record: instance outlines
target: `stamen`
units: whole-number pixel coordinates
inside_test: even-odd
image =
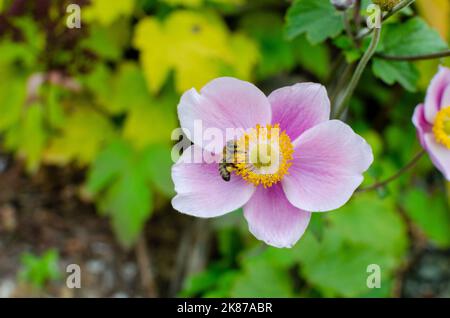
[[[449,106],[440,110],[437,115],[436,118],[433,128],[433,131],[436,141],[444,146],[449,149],[450,149],[450,106]]]
[[[266,188],[271,186],[281,181],[288,172],[288,170],[292,163],[294,149],[289,137],[284,131],[280,133],[279,124],[262,127],[258,125],[245,134],[236,142],[238,151],[236,157],[237,161],[234,172],[248,182],[256,186],[262,185]]]

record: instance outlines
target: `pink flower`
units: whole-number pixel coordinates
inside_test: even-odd
[[[183,213],[204,218],[220,216],[242,207],[251,233],[257,238],[275,247],[292,247],[303,234],[309,222],[311,213],[337,209],[346,203],[363,180],[363,174],[373,162],[372,148],[344,122],[330,119],[330,104],[325,87],[314,83],[303,83],[278,89],[267,97],[253,84],[232,78],[218,78],[207,84],[199,93],[194,89],[187,91],[181,98],[178,109],[181,126],[187,132],[194,131],[194,121],[202,121],[204,130],[215,127],[223,131],[228,128],[245,128],[238,140],[238,146],[247,145],[242,152],[255,160],[238,163],[231,171],[231,181],[225,181],[218,172],[219,163],[185,163],[184,157],[201,151],[201,134],[193,134],[193,146],[186,150],[172,169],[172,176],[177,194],[172,201],[173,208]],[[275,159],[263,162],[258,156],[258,149],[267,143],[267,138],[279,127],[279,136],[274,143],[269,142],[270,152]],[[216,152],[228,143],[228,139],[215,148]],[[206,151],[212,151],[206,146]]]
[[[413,122],[417,130],[419,140],[422,146],[429,154],[432,161],[436,167],[442,172],[446,179],[450,181],[450,69],[441,66],[438,72],[429,85],[426,96],[425,103],[417,106],[413,116]]]

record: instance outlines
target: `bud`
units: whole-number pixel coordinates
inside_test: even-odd
[[[390,11],[401,1],[399,0],[372,0],[374,4],[381,6],[379,7],[384,11]]]
[[[331,0],[331,2],[337,10],[344,11],[350,8],[355,2],[355,0]]]

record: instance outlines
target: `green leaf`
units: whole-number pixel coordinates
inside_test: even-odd
[[[382,272],[381,281],[382,286],[390,280],[392,269],[392,259],[389,257],[380,253],[369,246],[349,244],[344,241],[337,232],[332,229],[328,229],[325,233],[323,241],[319,244],[311,234],[307,234],[298,244],[298,250],[301,251],[300,256],[301,265],[300,270],[302,275],[311,284],[320,290],[325,297],[355,297],[365,295],[371,291],[366,284],[367,276],[367,267],[371,264],[378,264],[381,268]]]
[[[330,53],[327,46],[324,44],[320,44],[312,45],[306,39],[306,37],[300,37],[295,40],[291,43],[294,45],[294,54],[300,65],[304,68],[309,71],[320,79],[325,79],[329,74],[329,70],[331,69],[330,60]]]
[[[120,140],[113,142],[103,151],[99,155],[90,169],[86,186],[86,190],[89,194],[97,197],[98,207],[100,211],[111,218],[114,230],[121,244],[126,247],[131,247],[137,239],[143,228],[144,224],[151,214],[153,207],[153,197],[149,187],[150,179],[147,173],[147,157],[136,151],[128,144]]]
[[[286,35],[290,40],[304,33],[307,33],[307,38],[312,44],[316,44],[322,42],[328,38],[333,38],[340,34],[344,28],[343,15],[334,8],[330,1],[318,0],[295,0],[291,7],[289,8],[286,19],[288,20],[285,29]]]
[[[291,70],[295,64],[295,58],[291,43],[283,39],[283,22],[282,17],[274,13],[264,12],[257,12],[245,16],[240,23],[242,28],[254,39],[257,40],[262,59],[257,68],[258,74],[262,78],[282,72]]]
[[[126,247],[131,247],[138,238],[146,221],[149,217],[153,207],[153,198],[152,193],[149,188],[146,179],[138,169],[131,169],[130,166],[126,171],[122,171],[122,173],[106,191],[105,195],[99,199],[99,208],[111,217],[113,228],[120,243]]]
[[[411,189],[406,193],[402,199],[403,205],[407,214],[419,227],[427,236],[430,239],[442,248],[446,248],[450,246],[450,215],[447,203],[444,195],[430,195],[419,189]]]
[[[119,59],[125,46],[130,36],[130,32],[129,23],[124,20],[120,20],[110,26],[94,25],[90,26],[89,36],[82,41],[81,45],[87,49],[93,51],[97,55],[102,58],[115,61]]]
[[[16,147],[18,154],[26,160],[26,169],[30,172],[35,172],[39,166],[41,158],[47,139],[47,132],[44,127],[44,116],[43,105],[39,103],[35,103],[28,106],[18,128],[18,138]]]
[[[403,61],[392,61],[384,60],[376,57],[373,61],[372,68],[374,75],[383,80],[386,84],[392,85],[397,82],[401,84],[404,88],[412,92],[416,91],[417,83],[419,79],[419,73],[413,64]]]
[[[174,190],[174,185],[172,181],[171,174],[171,170],[173,163],[171,156],[171,147],[164,145],[152,145],[143,151],[142,158],[143,156],[142,162],[144,166],[142,168],[153,183],[156,189],[167,196],[167,197],[171,197],[175,195]]]
[[[82,166],[90,163],[96,157],[97,153],[104,143],[113,136],[114,130],[108,119],[93,110],[85,109],[80,109],[69,115],[59,135],[52,139],[44,154],[44,160],[48,163],[62,165],[68,164],[69,162],[74,161]]]
[[[293,293],[292,280],[288,271],[279,269],[268,265],[264,258],[255,258],[247,260],[244,264],[244,271],[236,277],[234,285],[231,291],[231,297],[261,297],[265,298],[276,297],[292,297]]]
[[[352,243],[368,245],[372,249],[394,256],[402,257],[408,246],[406,226],[401,218],[395,210],[396,206],[393,200],[386,199],[382,200],[371,194],[360,194],[336,212],[330,215],[328,219],[342,238]]]
[[[420,17],[410,18],[407,22],[392,24],[387,24],[382,31],[382,37],[379,45],[377,51],[388,55],[411,56],[437,52],[447,49],[449,47],[440,36],[437,31],[433,29],[424,21]]]
[[[421,18],[415,17],[403,23],[390,24],[386,25],[382,32],[382,38],[376,52],[394,56],[412,56],[438,52],[446,49],[449,47],[440,36],[437,31],[428,26]],[[419,73],[412,63],[404,61],[393,61],[376,58],[373,64],[373,71],[375,75],[390,85],[398,82],[409,91],[415,91],[419,77]]]
[[[17,36],[17,33],[13,34],[7,32],[0,41],[0,50],[2,53],[0,56],[0,64],[11,65],[16,62],[21,62],[21,64],[28,68],[36,68],[40,54],[44,48],[45,44],[45,37],[39,29],[35,21],[29,17],[22,17],[18,18],[11,18],[10,22],[17,28],[20,30],[21,39],[20,43],[14,40]],[[6,31],[15,30],[12,28],[7,28]]]
[[[43,288],[47,282],[61,278],[61,273],[58,266],[59,260],[59,255],[57,251],[53,250],[49,250],[40,257],[34,255],[30,253],[25,253],[21,255],[21,268],[18,274],[18,278],[22,281],[32,285],[33,287],[38,288]]]
[[[0,87],[0,113],[2,114],[0,117],[0,131],[3,131],[15,124],[20,120],[21,112],[26,99],[26,81],[18,74],[14,73],[12,69],[7,67],[0,67],[0,78],[8,79]]]
[[[395,210],[396,206],[392,200],[381,200],[374,194],[363,194],[354,198],[342,208],[326,217],[328,226],[324,230],[322,241],[316,239],[312,231],[308,231],[293,250],[301,265],[301,273],[303,277],[326,296],[360,297],[372,294],[366,283],[368,275],[366,271],[369,264],[378,264],[382,272],[381,281],[382,286],[389,283],[393,275],[393,270],[400,265],[407,250],[408,244],[406,226]],[[382,296],[388,296],[391,289],[387,288]]]
[[[357,49],[349,37],[342,35],[338,37],[332,42],[337,46],[337,47],[341,49],[345,56],[347,63],[352,63],[360,59],[363,53],[362,47]]]

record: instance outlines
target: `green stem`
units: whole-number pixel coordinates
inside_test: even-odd
[[[370,186],[356,190],[356,192],[366,192],[378,189],[384,187],[391,182],[397,179],[412,168],[418,163],[425,153],[424,149],[415,156],[413,158],[410,162],[399,170],[393,175],[385,180],[380,182],[378,182]]]
[[[433,53],[420,55],[412,56],[395,56],[378,53],[380,54],[375,55],[383,59],[397,61],[411,61],[424,60],[441,58],[448,57],[450,56],[450,50],[445,51]]]
[[[374,54],[380,39],[381,29],[381,24],[380,28],[376,28],[371,41],[370,45],[367,50],[364,54],[360,61],[346,90],[343,97],[340,102],[336,105],[334,113],[335,114],[334,118],[340,119],[346,108],[346,107],[354,92],[368,63]]]
[[[334,105],[337,99],[345,86],[345,84],[349,82],[350,78],[351,75],[354,68],[354,64],[346,64],[345,68],[344,69],[341,74],[342,74],[338,82],[330,95],[330,100],[332,105]]]
[[[398,12],[409,6],[415,2],[415,0],[403,0],[398,4],[390,11],[389,12],[385,12],[382,16],[382,21],[385,21],[392,16]],[[372,33],[375,29],[364,28],[366,29],[361,30],[357,37],[356,37],[358,40],[363,38],[367,36]]]

